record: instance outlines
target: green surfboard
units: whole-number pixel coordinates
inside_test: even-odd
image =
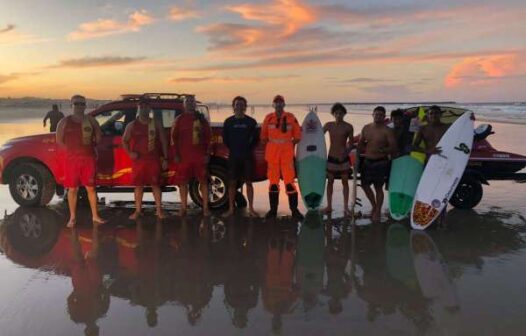
[[[409,213],[413,203],[413,199],[425,165],[410,155],[405,155],[392,161],[389,184],[389,208],[392,219],[400,220],[406,217]]]

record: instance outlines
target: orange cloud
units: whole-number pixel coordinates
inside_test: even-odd
[[[177,21],[181,21],[189,19],[196,18],[200,16],[197,11],[191,9],[183,8],[177,6],[173,6],[170,10],[169,16],[168,16],[170,20]]]
[[[274,25],[282,27],[281,36],[289,36],[297,32],[299,29],[316,21],[316,14],[313,8],[296,0],[274,0],[270,5],[264,4],[259,5],[255,4],[244,4],[227,7],[228,10],[240,14],[243,19],[250,20],[260,21],[270,25]]]
[[[119,66],[123,66],[132,65],[143,61],[147,58],[143,57],[132,57],[110,56],[103,57],[88,57],[73,59],[68,59],[60,61],[59,64],[50,66],[47,68],[87,68],[98,67]]]
[[[23,33],[18,31],[16,26],[12,24],[8,24],[5,28],[0,29],[0,45],[30,44],[44,42],[49,41],[49,39],[45,39],[29,34]]]
[[[298,75],[290,74],[291,75],[271,76],[264,76],[242,77],[232,77],[228,76],[224,77],[184,77],[169,79],[168,82],[173,83],[189,83],[210,82],[233,83],[240,83],[257,82],[269,80],[284,79],[289,79],[298,78]]]
[[[499,55],[479,57],[466,57],[461,62],[454,65],[446,77],[444,82],[446,87],[454,87],[463,84],[484,84],[490,79],[499,78],[514,74],[518,67],[518,54],[503,54]]]
[[[148,14],[146,10],[140,10],[132,13],[129,17],[127,22],[120,22],[109,19],[99,19],[95,21],[81,24],[77,30],[68,35],[68,39],[72,41],[90,39],[111,35],[139,31],[141,27],[153,24],[154,18]]]
[[[4,28],[0,29],[0,34],[5,33],[6,33],[15,29],[15,25],[11,24],[9,24]]]

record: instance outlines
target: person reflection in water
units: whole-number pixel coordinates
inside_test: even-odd
[[[213,287],[210,277],[210,266],[209,262],[210,256],[210,228],[209,217],[204,217],[200,220],[194,221],[201,224],[198,226],[192,223],[188,223],[187,218],[181,216],[181,223],[179,247],[178,252],[172,265],[174,273],[173,289],[175,298],[180,304],[186,308],[187,315],[187,319],[190,325],[194,326],[198,324],[204,310],[212,298]]]
[[[294,262],[296,253],[297,239],[295,230],[290,229],[285,231],[271,233],[267,251],[264,284],[262,288],[262,297],[265,309],[273,315],[272,320],[272,329],[274,333],[280,333],[282,328],[282,315],[289,313],[294,303],[298,297],[297,291],[294,287]]]
[[[162,221],[157,219],[155,225],[154,237],[151,236],[151,232],[144,230],[144,219],[139,218],[137,221],[137,239],[138,245],[136,251],[138,271],[138,275],[136,284],[132,290],[132,302],[145,307],[146,309],[146,320],[149,327],[156,327],[158,322],[157,308],[163,304],[160,282],[163,276],[161,273],[161,252],[162,230]]]
[[[96,323],[97,320],[105,315],[109,309],[110,299],[109,293],[104,286],[102,280],[102,274],[99,265],[99,241],[98,226],[93,226],[92,236],[91,239],[83,237],[81,244],[77,229],[74,228],[71,233],[71,242],[73,258],[73,263],[71,269],[71,274],[73,287],[73,291],[67,299],[67,304],[68,312],[72,321],[76,323],[82,323],[86,325],[84,331],[85,335],[99,335],[99,328]],[[88,249],[91,242],[91,250]]]
[[[345,224],[342,228],[342,234],[338,237],[332,237],[333,227],[332,219],[329,217],[326,229],[326,239],[327,243],[325,256],[326,260],[327,276],[326,292],[330,298],[328,305],[329,312],[335,316],[343,311],[342,299],[346,299],[351,291],[351,282],[350,275],[345,271],[350,257],[350,244],[349,227]]]
[[[253,245],[253,230],[254,223],[249,218],[248,228],[245,222],[241,223],[236,221],[234,217],[230,217],[227,233],[228,243],[227,265],[226,270],[227,274],[224,285],[225,303],[229,311],[233,309],[232,323],[237,328],[246,328],[248,321],[248,312],[257,306],[258,300],[260,283],[259,279],[260,271],[258,268],[259,265]]]

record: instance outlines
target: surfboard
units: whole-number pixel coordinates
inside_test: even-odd
[[[317,211],[308,211],[303,222],[299,233],[296,260],[296,279],[301,295],[304,299],[304,304],[307,308],[317,301],[311,300],[305,301],[305,298],[311,298],[316,299],[323,288],[324,279],[325,253],[325,234],[321,214]]]
[[[448,307],[453,308],[458,307],[459,303],[456,289],[448,273],[447,265],[438,250],[432,239],[427,233],[417,230],[411,230],[411,250],[415,269],[418,281],[424,297],[432,300],[444,307]]]
[[[326,170],[327,152],[325,138],[322,125],[314,109],[311,109],[304,119],[302,125],[302,139],[298,144],[296,150],[296,160],[298,181],[303,201],[307,209],[312,210],[318,209],[324,196],[326,180]]]
[[[422,230],[431,225],[445,207],[455,190],[463,174],[470,155],[473,141],[473,129],[474,125],[473,116],[473,112],[462,114],[449,128],[438,143],[436,147],[441,147],[442,153],[431,156],[425,168],[417,188],[414,199],[411,212],[411,227]]]
[[[418,283],[414,267],[410,244],[410,233],[406,227],[397,223],[392,223],[387,231],[386,250],[386,259],[387,269],[391,277],[399,281],[411,289],[418,289]]]
[[[410,155],[404,155],[392,161],[389,183],[389,209],[391,217],[395,220],[403,220],[409,213],[413,203],[413,199],[419,182],[424,169],[424,166],[422,162]]]

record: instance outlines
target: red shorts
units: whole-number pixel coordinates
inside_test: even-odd
[[[159,159],[139,159],[132,161],[132,185],[141,187],[146,186],[160,186],[161,182],[161,165]]]
[[[67,188],[77,188],[81,186],[86,186],[91,187],[95,186],[96,159],[91,156],[66,156],[66,160],[64,163],[64,170],[65,174],[64,187]]]
[[[191,179],[195,178],[200,182],[206,181],[208,174],[208,168],[203,159],[198,160],[188,160],[177,164],[176,169],[176,177],[175,175],[176,184],[184,184],[188,183]]]

